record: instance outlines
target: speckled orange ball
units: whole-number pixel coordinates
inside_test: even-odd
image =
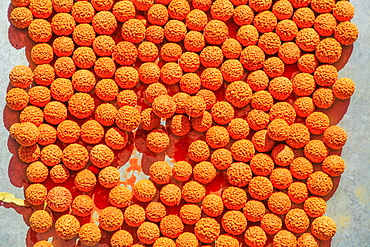
[[[156,161],[158,162],[154,162],[150,167],[149,171],[151,179],[154,183],[159,184],[168,184],[171,179],[172,173],[172,169],[170,165],[166,162],[162,161]]]
[[[160,153],[165,151],[168,147],[170,143],[170,140],[167,133],[165,131],[158,129],[157,130],[153,130],[148,134],[146,139],[147,143],[147,147],[153,152],[156,153]]]
[[[85,69],[88,69],[94,66],[95,63],[97,58],[92,48],[88,47],[78,47],[73,53],[72,59],[77,67]]]
[[[283,60],[277,57],[271,57],[267,59],[266,59],[265,63],[264,61],[263,69],[266,74],[270,77],[272,78],[282,76],[284,72],[285,68],[285,66]]]
[[[309,190],[313,195],[324,196],[326,195],[332,190],[333,186],[333,182],[331,178],[325,173],[321,171],[317,171],[313,173],[312,173],[307,180],[307,186]]]
[[[49,230],[51,227],[53,223],[53,219],[51,214],[48,212],[44,210],[35,210],[31,215],[29,219],[29,225],[32,230],[38,233],[43,233]]]
[[[184,42],[184,46],[186,50],[193,52],[198,52],[202,51],[206,44],[205,39],[202,33],[197,31],[190,31],[185,35]]]
[[[110,190],[109,195],[109,202],[114,206],[119,208],[123,208],[129,205],[132,199],[132,192],[125,186],[123,186],[117,185]]]
[[[231,121],[228,125],[228,127],[227,129],[229,133],[230,137],[236,140],[243,139],[247,137],[249,133],[250,127],[249,129],[249,125],[247,121],[241,118],[236,118],[232,120]]]
[[[271,80],[268,87],[268,90],[274,99],[280,100],[284,100],[288,98],[292,92],[293,90],[293,85],[291,81],[287,78],[282,76],[281,77],[277,77]]]
[[[134,204],[127,207],[124,212],[124,220],[127,225],[131,227],[137,227],[141,225],[145,220],[146,219],[145,214],[145,210],[142,206],[135,204]]]
[[[153,183],[149,180],[145,179],[138,181],[134,186],[133,190],[135,198],[140,201],[142,202],[146,202],[150,201],[155,197],[156,193],[156,188]]]
[[[28,8],[24,7],[17,7],[19,8],[15,8],[11,11],[9,20],[14,26],[20,29],[24,29],[28,27],[31,23],[33,19],[33,17],[32,13]]]
[[[267,130],[259,130],[254,134],[252,138],[252,142],[255,148],[258,152],[267,152],[272,150],[275,145],[275,141],[268,136]]]
[[[339,21],[342,22],[349,21],[353,18],[355,10],[353,4],[347,1],[341,2],[343,1],[340,1],[335,4],[335,5],[332,12],[333,12],[334,17]]]
[[[192,167],[188,162],[184,161],[179,161],[175,163],[172,169],[173,177],[177,180],[181,182],[185,182],[186,181],[191,177],[192,173]]]
[[[74,0],[53,0],[52,3],[54,10],[58,12],[67,13],[71,11],[74,2],[72,1]]]
[[[28,122],[24,122],[22,123],[16,123],[11,126],[9,130],[10,134],[10,136],[16,140],[20,145],[25,146],[31,146],[35,144],[39,141],[40,135],[40,133],[36,125],[32,123]]]
[[[153,243],[153,247],[167,246],[171,247],[175,247],[176,245],[174,241],[174,240],[171,239],[166,237],[161,237],[159,238]]]
[[[345,168],[345,163],[343,159],[340,156],[336,155],[328,155],[330,156],[326,157],[322,163],[322,171],[323,171],[330,176],[335,177],[339,176],[344,172]]]
[[[156,44],[159,44],[163,42],[164,38],[164,30],[162,27],[153,25],[151,26],[149,26],[146,30],[145,37],[147,41],[152,42]]]
[[[146,216],[148,220],[155,222],[159,222],[167,215],[166,208],[161,202],[151,202],[147,205],[146,210]]]
[[[327,63],[331,64],[337,62],[341,56],[342,54],[342,47],[341,45],[336,39],[332,38],[328,38],[321,40],[318,44],[316,48],[315,54],[318,60],[322,63]]]
[[[75,93],[68,101],[68,109],[71,114],[72,115],[79,119],[83,119],[88,117],[91,116],[95,107],[94,99],[88,94],[86,93]]]
[[[110,243],[112,247],[120,247],[120,246],[124,247],[128,246],[132,246],[134,240],[130,232],[129,232],[125,230],[117,230],[112,236],[110,240]]]
[[[290,126],[289,136],[287,137],[286,142],[290,147],[297,149],[304,147],[309,141],[310,139],[310,133],[307,127],[303,124],[297,123],[295,123]]]
[[[185,184],[182,189],[182,197],[186,202],[193,203],[197,203],[201,201],[202,201],[205,196],[206,191],[204,186],[201,184],[195,181],[190,181]]]
[[[200,90],[201,86],[201,81],[199,76],[195,73],[186,73],[181,77],[179,85],[180,85],[180,89],[184,92],[190,94],[194,94],[198,92]]]
[[[184,115],[176,115],[172,117],[170,123],[169,121],[169,126],[173,134],[178,136],[182,136],[186,135],[190,131],[191,127],[190,121],[188,117]]]
[[[112,12],[116,18],[118,22],[124,22],[135,17],[136,12],[134,4],[130,1],[131,2],[124,2],[120,1],[116,3],[115,3],[113,7]]]
[[[319,247],[318,242],[315,238],[311,233],[304,233],[297,239],[298,241],[298,247],[304,247],[302,246],[313,247]]]
[[[136,47],[133,43],[126,41],[121,41],[123,42],[119,42],[116,46],[115,45],[112,51],[112,57],[118,64],[123,65],[132,65],[136,60],[138,55],[138,51]]]
[[[306,201],[304,202],[303,207],[304,211],[306,212],[308,216],[315,218],[323,216],[326,212],[326,201],[320,197],[310,196],[312,197],[308,197]]]
[[[312,222],[311,227],[312,234],[317,238],[321,240],[328,240],[332,238],[335,234],[337,230],[336,224],[335,223],[330,217],[326,216],[322,216],[317,218]]]
[[[153,103],[156,98],[161,95],[167,95],[168,93],[166,87],[162,84],[158,82],[154,83],[149,85],[148,86],[144,92],[144,95],[146,99],[147,99],[149,103]],[[166,97],[161,100],[168,99],[170,98]],[[182,112],[181,112],[179,113],[184,113]]]
[[[140,82],[141,81],[146,84],[153,84],[157,83],[159,78],[160,78],[160,69],[158,65],[154,63],[150,62],[146,62],[148,63],[144,63],[139,67],[138,71],[139,75]]]
[[[288,191],[287,193],[290,199],[295,203],[302,203],[307,199],[309,194],[306,184],[302,182],[294,182],[288,187]]]
[[[223,21],[225,22],[229,20],[233,15],[234,11],[234,7],[232,2],[230,1],[225,1],[217,0],[213,2],[210,11],[211,15],[213,19]]]
[[[74,3],[71,13],[77,23],[89,23],[92,21],[95,14],[95,11],[91,3],[86,1],[78,1]]]
[[[72,201],[72,195],[70,191],[66,188],[64,187],[58,186],[53,188],[48,192],[47,197],[47,203],[49,208],[55,212],[63,212],[69,209],[71,205]]]
[[[292,247],[297,246],[297,239],[295,235],[291,232],[286,230],[280,230],[280,231],[276,233],[276,234],[273,238],[273,246],[281,246]]]
[[[78,233],[80,229],[80,224],[76,217],[75,216],[66,214],[57,219],[55,223],[55,230],[58,236],[63,239],[66,240],[74,238]]]
[[[222,228],[228,233],[234,235],[238,235],[242,234],[245,230],[247,226],[247,220],[245,216],[242,212],[234,210],[230,210],[232,211],[227,211],[222,217],[221,224],[222,222]]]
[[[100,168],[102,168],[111,165],[114,160],[114,154],[112,150],[107,146],[103,144],[98,144],[91,149],[90,154],[90,160],[93,164],[94,165]]]
[[[76,23],[74,19],[71,14],[65,13],[58,13],[52,18],[51,23],[53,32],[58,36],[70,36],[76,27]]]
[[[307,159],[304,157],[297,157],[291,162],[290,167],[290,171],[293,177],[297,179],[302,180],[306,179],[310,176],[309,175],[313,173],[313,166],[311,162]]]
[[[85,217],[89,216],[91,213],[93,209],[94,205],[94,203],[91,197],[87,195],[79,195],[73,199],[71,207],[72,211],[76,216]]]
[[[207,68],[202,72],[201,77],[201,82],[203,87],[210,90],[215,91],[221,88],[221,87],[223,83],[223,76],[220,70],[216,68]]]
[[[38,144],[43,145],[47,145],[55,143],[57,136],[57,130],[52,126],[48,124],[42,124],[38,127],[40,134],[40,138],[38,142]]]
[[[201,217],[201,208],[196,204],[184,204],[180,209],[180,211],[179,216],[184,224],[190,225],[194,225]],[[185,236],[184,236],[180,238],[183,239],[182,241],[184,241]]]
[[[221,126],[214,126],[207,130],[206,135],[206,141],[208,145],[212,148],[217,149],[215,148],[220,148],[224,147],[229,143],[230,139],[228,131],[225,127]]]
[[[140,44],[138,48],[138,58],[143,62],[152,62],[156,60],[158,56],[159,52],[157,47],[154,43],[145,41]]]
[[[94,39],[92,46],[95,53],[99,56],[108,56],[112,55],[113,49],[115,46],[115,42],[112,37],[111,37],[107,35],[100,35]]]
[[[221,215],[224,209],[224,205],[221,197],[217,195],[213,194],[209,194],[203,199],[202,204],[202,209],[205,214],[211,217],[217,217]]]
[[[309,218],[303,209],[299,209],[298,208],[294,209],[291,209],[286,215],[284,222],[288,230],[289,230],[295,233],[301,233],[305,232],[308,228],[310,223]]]
[[[273,169],[273,170],[270,176],[270,180],[273,186],[277,189],[283,190],[284,189],[288,188],[289,186],[293,181],[292,175],[291,175],[290,171],[286,168],[281,168],[280,167]]]
[[[201,218],[195,225],[194,232],[198,240],[202,242],[203,243],[211,243],[215,241],[218,237],[220,234],[220,225],[215,219],[207,217],[205,218]]]
[[[275,32],[279,36],[282,41],[292,41],[296,36],[298,32],[298,28],[295,22],[291,20],[283,20],[279,22],[278,21]]]
[[[43,64],[41,65],[37,65],[33,72],[34,74],[34,79],[36,83],[37,84],[43,86],[48,86],[52,84],[52,83],[55,79],[55,72],[53,67],[49,64]],[[55,51],[54,49],[54,53],[56,53]]]
[[[254,17],[254,13],[252,9],[246,4],[242,4],[242,5],[237,6],[234,11],[233,19],[235,23],[239,26],[248,25],[252,24]]]
[[[52,1],[50,0],[31,0],[29,6],[28,6],[35,18],[39,18],[46,19],[52,14]]]
[[[271,32],[267,33],[262,34],[258,41],[258,45],[265,53],[270,55],[274,54],[278,52],[281,45],[280,37],[275,33]]]
[[[312,134],[316,135],[320,135],[321,134],[329,127],[330,121],[329,117],[324,113],[322,112],[314,112],[307,116],[305,123],[306,126]]]
[[[287,102],[278,102],[273,105],[269,112],[270,118],[271,121],[275,119],[284,119],[289,125],[293,124],[296,118],[296,113],[292,105]]]
[[[328,155],[329,153],[329,151],[327,147],[322,140],[312,140],[308,142],[304,148],[304,154],[306,157],[307,158],[314,163],[318,163],[322,162]]]
[[[166,84],[171,85],[175,84],[179,82],[183,74],[183,71],[181,67],[178,63],[170,62],[172,63],[166,63],[165,66],[164,64],[160,70],[160,77],[162,81]]]
[[[70,174],[68,169],[63,165],[56,165],[52,167],[49,173],[50,177],[53,182],[57,184],[62,183],[64,183],[68,179]]]
[[[8,107],[13,110],[18,111],[22,110],[28,105],[29,101],[29,96],[27,92],[23,89],[19,88],[13,88],[9,90],[6,95],[6,102]]]
[[[44,240],[42,240],[37,242],[32,246],[35,247],[53,247],[55,246],[51,244],[51,243]]]
[[[289,19],[292,17],[293,13],[293,7],[290,1],[286,0],[282,0],[284,1],[279,1],[273,4],[272,11],[279,20],[282,20]]]
[[[337,24],[337,22],[334,16],[330,13],[324,13],[326,14],[321,14],[316,17],[314,27],[317,32],[322,36],[331,36],[336,28]]]
[[[332,87],[332,90],[334,94],[334,96],[338,98],[343,100],[348,99],[352,96],[355,90],[355,85],[353,81],[350,78],[344,77],[335,81],[335,82]]]
[[[336,125],[333,125],[326,129],[323,134],[323,140],[324,142],[329,148],[334,149],[338,149],[342,148],[345,144],[347,140],[347,133],[340,127]]]
[[[274,119],[268,124],[267,129],[267,133],[271,139],[275,140],[276,141],[282,141],[286,140],[289,135],[290,131],[290,127],[286,121],[282,119]]]
[[[159,227],[155,224],[151,222],[144,222],[144,223],[140,225],[137,231],[137,236],[140,242],[144,243],[145,244],[151,244],[155,242],[160,236],[160,231]]]
[[[192,96],[186,100],[185,103],[185,113],[191,117],[200,117],[205,112],[206,108],[206,103],[203,97],[199,96]]]
[[[83,171],[78,172],[74,180],[74,183],[77,189],[84,192],[88,192],[92,190],[95,186],[97,181],[95,174],[91,171],[87,169],[81,170]]]
[[[50,93],[53,99],[62,102],[67,102],[72,96],[74,92],[73,86],[71,81],[69,79],[63,78],[58,78],[52,82],[50,86]]]
[[[159,127],[160,123],[160,118],[153,112],[152,108],[147,108],[141,112],[141,127],[145,130],[149,131]]]
[[[108,57],[101,57],[97,59],[94,66],[94,71],[98,77],[103,78],[109,78],[113,77],[116,70],[116,66],[113,60],[114,59],[112,59]]]
[[[237,247],[239,246],[239,242],[237,238],[233,236],[227,234],[223,234],[218,237],[216,241],[216,247]]]
[[[26,89],[24,88],[29,88],[33,81],[34,77],[34,75],[31,69],[31,68],[28,67],[24,65],[18,65],[13,67],[9,74],[9,79],[10,83],[15,87],[20,88]]]
[[[35,162],[39,159],[40,155],[40,147],[38,144],[34,144],[34,145],[27,147],[23,146],[19,146],[18,151],[18,155],[21,161],[27,163],[31,163]],[[37,166],[39,166],[38,164]]]
[[[80,136],[80,131],[81,131],[79,126],[75,121],[69,120],[64,120],[58,125],[57,130],[57,136],[59,140],[65,143],[74,143]]]
[[[243,212],[246,217],[248,221],[255,222],[261,221],[263,216],[265,215],[266,210],[265,206],[261,201],[255,200],[250,200],[248,201],[247,201],[244,208],[243,207]]]
[[[223,22],[219,20],[212,20],[207,23],[207,24],[204,29],[204,35],[207,42],[212,45],[219,45],[223,43],[227,38],[229,31],[227,25]]]
[[[307,53],[305,54],[304,54],[298,59],[297,64],[300,71],[304,73],[310,73],[310,74],[314,73],[318,66],[319,66],[318,61],[314,54]]]
[[[47,168],[42,162],[38,161],[37,161],[28,165],[26,169],[26,175],[29,181],[36,183],[41,183],[46,180],[47,177],[49,172]]]
[[[272,193],[270,197],[268,199],[268,207],[272,213],[274,213],[278,215],[285,215],[290,210],[291,206],[291,201],[288,196],[288,195],[283,192],[274,192],[276,193]]]
[[[293,106],[295,110],[297,115],[301,117],[307,117],[314,112],[315,108],[315,106],[311,97],[302,97],[298,98],[294,101]]]
[[[52,166],[56,165],[60,163],[62,158],[62,151],[58,146],[54,144],[52,144],[45,146],[41,151],[40,158],[41,160],[45,165]]]
[[[36,126],[40,126],[42,124],[43,120],[43,113],[41,109],[37,107],[33,106],[27,106],[26,108],[22,110],[19,117],[20,117],[20,122],[30,122],[36,125]]]
[[[276,215],[271,213],[266,213],[262,218],[261,223],[261,227],[267,234],[272,235],[276,234],[277,232],[281,230],[282,226],[282,221],[279,216]]]
[[[214,150],[211,156],[211,162],[216,168],[220,170],[224,170],[228,168],[232,163],[233,160],[231,152],[227,149],[223,148],[218,149]]]
[[[106,167],[100,171],[98,176],[98,180],[101,185],[106,188],[110,188],[114,187],[118,185],[120,181],[120,173],[117,168],[111,166],[107,166],[109,167]]]
[[[273,185],[270,180],[265,177],[259,176],[254,176],[249,183],[248,187],[248,191],[252,198],[253,198],[257,200],[265,200],[272,194],[273,190]]]
[[[118,110],[116,118],[116,123],[119,128],[125,131],[130,132],[137,128],[140,124],[140,115],[139,111],[135,108],[131,106],[125,105]]]
[[[253,174],[262,176],[266,176],[270,175],[274,167],[274,163],[272,157],[267,154],[262,153],[258,153],[251,159],[250,164],[250,166],[253,173]]]
[[[73,59],[70,57],[63,57],[65,56],[58,58],[55,62],[54,66],[55,72],[58,77],[65,78],[70,78],[74,74],[76,70],[76,66],[74,63]]]
[[[207,184],[211,182],[216,177],[217,173],[216,169],[211,162],[206,161],[202,161],[194,166],[193,171],[193,176],[195,180],[203,184]]]
[[[183,232],[184,228],[184,226],[182,222],[180,217],[176,215],[168,215],[164,217],[160,223],[160,230],[163,235],[170,238],[176,238]]]
[[[246,231],[244,237],[244,242],[249,246],[261,247],[264,246],[267,240],[267,237],[265,232],[261,227],[257,226],[250,226]]]
[[[232,210],[238,210],[243,209],[247,200],[247,196],[245,190],[241,188],[232,186],[225,188],[222,192],[222,197],[221,195],[224,204],[227,209]]]
[[[83,225],[82,225],[78,234],[79,234],[79,236],[81,243],[87,246],[93,246],[99,243],[101,239],[102,235],[100,228],[95,224],[93,223],[87,223]]]
[[[86,166],[87,163],[89,158],[88,157],[88,153],[87,149],[83,146],[79,144],[75,143],[73,143],[64,148],[62,160],[64,164],[68,168],[72,170],[79,170]]]
[[[237,163],[232,163],[228,169],[227,170],[227,179],[230,184],[236,186],[241,187],[245,187],[249,183],[252,178],[252,172],[250,167],[248,164],[241,162],[235,162]]]
[[[34,19],[30,24],[28,27],[28,34],[31,39],[35,42],[49,42],[52,36],[52,28],[51,24],[47,21],[43,19]]]
[[[167,22],[167,23],[164,27],[164,35],[167,40],[171,42],[178,42],[183,41],[187,32],[186,26],[184,22],[177,20],[171,20]]]
[[[100,212],[98,220],[99,220],[99,225],[103,230],[108,231],[115,231],[121,228],[122,225],[124,220],[124,216],[121,210],[115,207],[110,206],[105,208]]]

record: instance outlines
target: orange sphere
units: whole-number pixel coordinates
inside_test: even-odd
[[[264,200],[266,199],[272,194],[273,190],[273,184],[265,177],[259,176],[255,176],[257,177],[253,177],[249,183],[248,187],[248,191],[252,198],[259,200]]]

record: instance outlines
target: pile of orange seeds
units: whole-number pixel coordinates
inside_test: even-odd
[[[113,247],[137,247],[141,246],[172,247],[214,246],[218,247],[261,246],[309,247],[320,246],[321,240],[330,240],[336,232],[336,225],[330,217],[325,216],[327,196],[333,191],[333,178],[341,175],[345,168],[344,160],[334,153],[345,145],[348,134],[340,127],[332,124],[326,110],[336,101],[348,100],[356,89],[351,78],[339,78],[336,66],[342,55],[343,48],[355,42],[358,36],[357,27],[350,21],[354,15],[354,7],[349,1],[325,0],[115,0],[13,0],[10,21],[16,28],[27,29],[33,44],[30,56],[35,68],[20,65],[13,68],[9,75],[11,87],[6,96],[7,107],[19,113],[19,122],[10,127],[10,134],[19,144],[18,154],[21,161],[29,164],[25,172],[30,184],[25,190],[25,199],[33,206],[46,204],[47,208],[34,211],[29,220],[31,230],[42,234],[54,227],[57,237],[65,240],[74,239],[86,246],[95,246],[109,235],[108,244]],[[175,162],[155,161],[149,168],[150,179],[139,180],[131,189],[123,185],[116,161],[118,153],[134,141],[138,150],[147,149],[146,155],[155,156],[168,154]],[[98,225],[93,223],[91,215],[95,207],[92,195],[98,185],[109,190],[109,205],[99,212]],[[54,245],[44,240],[35,243],[34,247],[49,247]],[[220,192],[209,189],[210,184],[222,185]],[[183,158],[177,158],[170,154],[177,147]],[[146,147],[138,147],[137,138],[142,138]],[[75,193],[65,184],[72,179]]]

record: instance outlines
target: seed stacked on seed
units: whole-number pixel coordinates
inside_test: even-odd
[[[25,189],[25,198],[32,205],[47,203],[52,212],[36,210],[30,218],[30,227],[37,232],[45,232],[54,224],[58,237],[70,239],[78,235],[83,245],[92,246],[99,242],[103,231],[114,232],[110,240],[111,246],[134,246],[134,239],[155,246],[196,246],[216,242],[216,246],[239,246],[237,235],[244,235],[244,242],[249,246],[265,246],[268,235],[272,235],[274,246],[318,246],[317,240],[329,240],[336,232],[335,222],[324,214],[326,210],[325,198],[333,189],[333,177],[340,176],[345,168],[344,160],[332,152],[345,146],[347,134],[341,127],[331,124],[326,110],[338,101],[350,98],[356,87],[350,78],[339,78],[335,63],[339,61],[344,47],[352,44],[358,38],[358,29],[350,21],[354,14],[353,5],[347,1],[323,0],[215,0],[155,0],[114,1],[110,0],[75,1],[71,0],[11,0],[15,7],[10,14],[10,21],[15,27],[28,30],[29,37],[36,43],[31,50],[31,58],[36,67],[33,71],[28,66],[18,65],[11,70],[9,78],[13,88],[8,91],[6,101],[9,108],[20,113],[20,122],[10,126],[10,134],[19,144],[19,158],[28,165],[26,173],[31,185]],[[150,179],[139,180],[131,189],[121,185],[115,157],[127,144],[144,136],[146,148],[136,145],[138,150],[147,150],[152,156],[166,154],[175,160],[173,167],[163,161],[154,162],[150,168]],[[109,206],[100,211],[99,226],[89,223],[81,226],[76,217],[90,217],[94,206],[91,196],[97,183],[109,190]],[[74,195],[62,185],[70,178],[74,178],[74,185],[80,195]],[[53,212],[68,212],[72,212],[53,221]],[[217,195],[211,187],[218,183],[225,185]],[[54,188],[45,188],[44,182],[50,176]],[[131,135],[138,129],[145,131],[143,136]],[[34,246],[51,246],[46,241],[40,241]],[[173,152],[187,153],[182,158],[174,157]],[[123,224],[131,227],[132,231],[120,230]],[[184,143],[180,150],[175,150],[178,143]],[[172,208],[181,208],[177,215]],[[311,233],[300,234],[311,228]]]

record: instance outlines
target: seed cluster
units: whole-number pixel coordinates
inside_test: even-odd
[[[333,152],[345,146],[347,134],[340,126],[332,125],[325,111],[337,101],[349,99],[356,88],[350,78],[339,78],[335,64],[342,55],[343,47],[353,44],[358,36],[357,27],[351,21],[354,15],[354,7],[350,2],[334,0],[124,0],[120,1],[106,0],[77,1],[71,0],[12,0],[14,7],[10,14],[10,22],[19,29],[27,29],[29,37],[35,42],[30,57],[36,66],[34,70],[24,65],[14,66],[9,75],[11,87],[6,96],[7,107],[19,113],[19,122],[9,127],[10,134],[19,144],[18,154],[21,161],[27,163],[26,175],[31,184],[25,190],[25,199],[34,206],[46,203],[50,210],[35,210],[28,223],[33,231],[43,234],[54,225],[57,236],[66,240],[79,236],[79,241],[86,246],[94,246],[100,242],[105,232],[111,232],[110,246],[196,246],[215,243],[216,247],[238,247],[241,240],[250,247],[265,246],[271,236],[273,246],[319,246],[319,240],[330,240],[336,232],[335,222],[326,215],[326,197],[333,189],[333,178],[341,175],[345,168],[344,160]],[[164,154],[174,158],[174,166],[162,161],[155,161],[149,168],[150,179],[141,179],[130,189],[122,185],[121,176],[116,164],[117,152],[134,142],[138,151],[144,150],[152,156]],[[91,195],[99,185],[109,191],[109,204],[99,212],[99,226],[82,219],[91,216],[95,206]],[[77,196],[65,187],[68,180],[73,181]],[[45,241],[38,241],[34,247],[53,246]],[[181,158],[173,156],[174,148],[181,152]],[[56,212],[68,213],[55,220]],[[142,137],[143,143],[135,142]],[[52,186],[46,185],[50,178]]]

